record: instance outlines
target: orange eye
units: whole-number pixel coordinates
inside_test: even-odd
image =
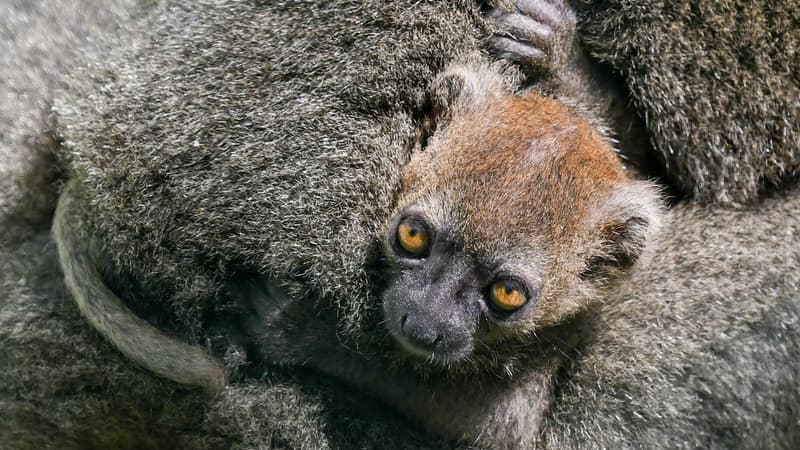
[[[421,258],[427,256],[430,245],[430,233],[428,228],[420,219],[410,218],[405,218],[399,224],[397,230],[397,242],[400,248],[412,257]]]
[[[509,279],[501,279],[494,282],[491,286],[489,292],[489,296],[492,306],[502,312],[512,312],[520,308],[526,304],[528,300],[527,294],[519,282]]]

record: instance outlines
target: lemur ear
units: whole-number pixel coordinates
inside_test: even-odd
[[[609,281],[625,275],[657,244],[659,231],[663,218],[663,205],[658,189],[652,183],[641,181],[633,181],[614,191],[590,220],[588,226],[593,237],[582,278],[594,281]]]
[[[502,74],[503,69],[499,66],[491,66],[475,61],[471,63],[452,64],[435,78],[428,89],[423,114],[418,133],[419,139],[424,148],[428,138],[437,130],[446,127],[452,118],[455,111],[479,108],[489,99],[508,89]]]

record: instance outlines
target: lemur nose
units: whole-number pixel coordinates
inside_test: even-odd
[[[433,327],[423,324],[411,317],[406,313],[401,318],[401,329],[408,340],[412,344],[423,349],[432,350],[443,341],[443,336],[436,331]]]

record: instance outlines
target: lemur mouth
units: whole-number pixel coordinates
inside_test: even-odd
[[[405,353],[412,356],[415,360],[423,362],[432,366],[447,368],[461,363],[466,360],[469,354],[468,352],[446,352],[432,351],[416,346],[404,339],[396,339]]]

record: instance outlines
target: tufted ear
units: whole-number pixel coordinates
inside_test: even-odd
[[[582,278],[593,281],[609,281],[625,275],[635,266],[656,243],[663,218],[663,203],[657,187],[651,183],[643,181],[632,181],[612,192],[604,203],[591,218],[588,225],[592,241]]]
[[[455,63],[450,65],[434,79],[428,90],[423,114],[418,133],[420,143],[425,147],[427,140],[436,130],[445,128],[457,111],[479,109],[490,99],[509,91],[504,75],[505,67],[498,64],[488,65],[477,60],[471,62]]]

